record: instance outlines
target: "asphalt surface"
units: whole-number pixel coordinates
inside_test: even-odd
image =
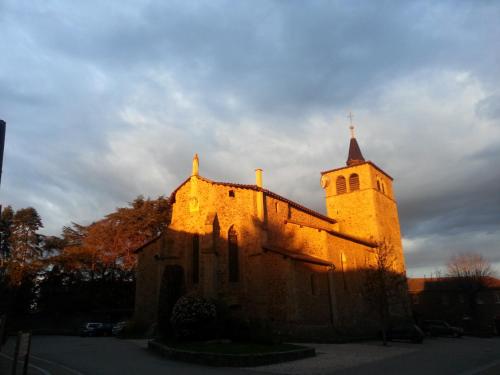
[[[422,345],[405,343],[394,343],[389,347],[383,347],[379,342],[372,342],[348,344],[310,344],[316,347],[317,357],[280,364],[250,368],[213,368],[167,360],[147,351],[145,340],[120,340],[113,338],[86,338],[63,336],[34,336],[32,344],[32,354],[28,375],[50,375],[151,374],[261,374],[345,374],[389,375],[393,374],[484,375],[500,375],[500,338],[487,339],[467,337],[460,339],[444,338],[428,339]],[[10,375],[10,367],[15,338],[11,338],[0,354],[0,375]]]
[[[380,342],[369,342],[349,344],[315,344],[317,356],[313,358],[261,367],[253,369],[259,371],[284,374],[341,374],[345,375],[350,374],[389,375],[396,374],[410,375],[414,374],[461,375],[479,374],[484,375],[500,375],[500,337],[488,339],[480,338],[466,337],[461,339],[447,338],[436,338],[424,340],[424,344],[415,344],[399,342],[391,343],[389,347],[382,346]]]
[[[500,375],[500,338],[491,339],[466,337],[461,339],[447,338],[429,339],[416,350],[399,356],[395,356],[385,360],[379,360],[359,366],[348,368],[334,373],[339,375],[366,374],[375,375],[382,374],[387,375],[394,374],[415,375],[419,374],[458,375]]]
[[[146,350],[146,340],[121,340],[110,337],[87,337],[83,338],[70,336],[34,336],[32,342],[29,375],[106,375],[115,374],[119,375],[152,374],[203,374],[207,375],[214,374],[249,374],[249,371],[228,368],[224,369],[207,367],[186,363],[166,360]],[[0,357],[3,361],[5,367],[0,367],[0,375],[5,375],[1,370],[7,367],[6,362],[6,355],[11,357],[14,350],[14,338],[10,338]]]

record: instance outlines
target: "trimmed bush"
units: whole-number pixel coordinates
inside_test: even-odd
[[[217,310],[215,304],[203,298],[194,296],[183,296],[178,300],[174,306],[170,320],[175,338],[181,341],[198,340],[206,340],[216,337],[217,321]]]

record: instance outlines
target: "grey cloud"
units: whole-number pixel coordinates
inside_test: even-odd
[[[477,103],[476,108],[476,112],[478,116],[494,120],[500,120],[500,92],[495,94],[491,95]],[[500,124],[500,121],[497,123]]]
[[[412,237],[426,234],[447,233],[452,236],[457,233],[474,231],[480,229],[486,230],[498,228],[500,221],[500,213],[498,209],[500,205],[500,194],[498,190],[500,183],[500,175],[485,170],[483,174],[466,176],[456,184],[443,182],[431,179],[427,180],[428,186],[423,195],[411,197],[412,189],[406,192],[400,205],[401,216],[405,218],[403,229],[407,236]],[[439,185],[445,185],[447,190],[439,189]],[[438,191],[432,191],[436,187]]]
[[[452,237],[442,236],[437,235],[420,238],[419,251],[406,252],[405,257],[408,264],[415,268],[426,267],[430,269],[442,268],[452,255],[464,252],[478,252],[482,254],[491,262],[496,264],[500,263],[500,253],[498,250],[498,240],[500,236],[498,229],[494,232],[486,233],[481,231],[474,233],[468,233],[458,234]]]
[[[139,8],[125,5],[124,10],[107,5],[97,5],[93,11],[75,12],[73,8],[33,10],[23,17],[25,29],[31,30],[30,36],[62,59],[88,61],[105,69],[123,73],[152,67],[169,71],[182,79],[183,85],[193,90],[209,91],[215,83],[218,92],[243,98],[248,110],[274,114],[292,110],[295,115],[331,106],[345,105],[364,93],[418,66],[433,63],[441,63],[443,59],[469,62],[467,56],[458,51],[455,36],[440,27],[442,19],[450,9],[433,9],[428,5],[399,6],[392,3],[384,3],[357,5],[320,2],[306,6],[296,3],[270,2],[257,7],[249,3],[217,2],[199,4],[195,6],[176,3],[152,3]],[[465,17],[466,12],[455,11],[450,13],[460,19]],[[33,16],[41,16],[34,23]],[[212,101],[208,96],[207,105]]]
[[[19,206],[36,205],[41,212],[51,233],[70,221],[91,221],[140,194],[167,194],[188,175],[193,152],[200,152],[202,173],[210,178],[253,183],[253,167],[264,167],[267,187],[320,211],[324,211],[323,195],[318,183],[319,171],[344,164],[347,144],[345,112],[352,108],[361,126],[359,137],[364,154],[395,176],[404,236],[421,246],[407,255],[410,268],[446,259],[444,249],[436,259],[425,255],[428,247],[451,248],[457,245],[456,236],[466,236],[491,252],[495,241],[480,241],[477,234],[488,233],[500,241],[497,231],[500,181],[494,167],[500,162],[498,133],[474,136],[481,128],[462,120],[460,91],[479,85],[481,94],[471,89],[477,104],[473,121],[488,120],[497,130],[499,69],[495,46],[500,35],[500,7],[491,3],[418,2],[414,3],[256,2],[150,2],[142,4],[125,1],[119,3],[91,1],[79,4],[39,3],[26,7],[16,2],[3,3],[0,18],[0,43],[10,49],[0,62],[0,116],[8,121],[3,200]],[[469,74],[463,84],[444,85],[453,78],[438,79],[449,72]],[[433,102],[451,106],[448,112],[427,112]],[[404,95],[390,96],[394,83],[403,81]],[[430,97],[419,107],[413,105],[421,96]],[[412,97],[411,90],[422,90]]]

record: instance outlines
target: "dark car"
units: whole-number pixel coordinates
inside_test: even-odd
[[[463,329],[461,328],[449,325],[446,321],[440,320],[427,320],[423,322],[422,326],[425,333],[431,336],[450,336],[460,338],[463,334]]]
[[[112,324],[107,323],[93,322],[87,322],[89,323],[85,323],[80,331],[80,336],[110,336],[112,333]]]
[[[414,343],[422,343],[425,336],[424,332],[415,324],[400,324],[402,325],[397,325],[390,327],[387,331],[387,338],[389,341],[398,340],[410,341]]]
[[[119,336],[124,330],[127,326],[127,322],[126,321],[122,321],[117,323],[113,326],[112,331],[113,336]]]

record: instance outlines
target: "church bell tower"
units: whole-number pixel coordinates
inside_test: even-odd
[[[348,156],[345,166],[327,171],[321,172],[321,185],[325,192],[326,200],[327,215],[338,222],[340,232],[374,242],[385,241],[390,242],[402,263],[403,259],[400,227],[398,213],[392,185],[393,178],[372,162],[365,160],[363,156],[354,133],[354,128],[351,124],[351,135]]]

